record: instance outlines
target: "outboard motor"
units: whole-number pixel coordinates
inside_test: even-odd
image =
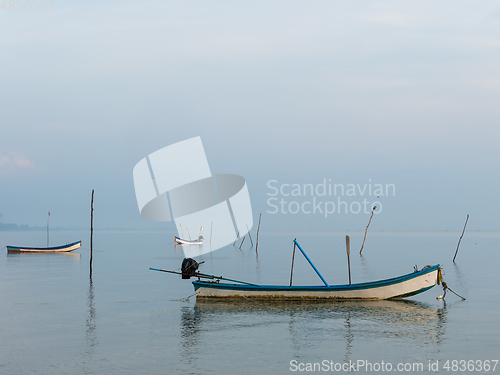
[[[184,258],[181,268],[182,275],[182,279],[190,279],[193,275],[194,277],[199,266],[198,262],[191,258]]]

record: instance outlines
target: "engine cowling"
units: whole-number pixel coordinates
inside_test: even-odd
[[[189,279],[193,276],[195,276],[197,269],[198,271],[199,264],[194,259],[190,258],[184,258],[184,259],[181,266],[182,278],[183,279]]]

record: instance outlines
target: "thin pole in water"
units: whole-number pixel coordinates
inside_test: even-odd
[[[239,247],[239,248],[241,251],[241,247],[246,237],[244,236],[242,241]]]
[[[351,278],[350,261],[350,239],[348,235],[346,235],[346,248],[348,263],[349,282],[349,285],[351,285]]]
[[[374,212],[377,207],[375,206],[374,206],[371,213],[371,218],[370,216],[369,222],[365,230],[364,238],[361,249],[360,250],[360,255],[361,255],[365,242],[368,228],[370,224],[373,217]]]
[[[47,249],[49,246],[49,225],[50,211],[48,211],[47,227]]]
[[[90,246],[90,277],[92,277],[92,272],[93,252],[93,209],[94,193],[94,189],[92,190],[91,205],[91,227]]]
[[[260,228],[261,218],[261,213],[259,217],[259,221],[256,237],[256,252],[257,254],[258,245],[258,241]]]
[[[251,236],[250,231],[247,224],[246,225],[249,236],[252,246],[253,246],[253,242]]]
[[[469,216],[469,214],[467,214],[466,222],[465,223],[462,234],[459,240],[457,247],[456,252],[454,256],[453,261],[455,264],[455,259],[457,255],[459,248],[460,243],[465,231]]]

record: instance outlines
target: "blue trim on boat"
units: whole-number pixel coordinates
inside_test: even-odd
[[[7,246],[7,249],[10,251],[33,250],[38,250],[42,251],[47,250],[45,251],[56,250],[66,248],[73,246],[80,243],[81,245],[81,241],[76,241],[76,242],[60,246],[52,247],[39,248],[37,247],[27,247],[11,246]]]
[[[203,287],[228,290],[234,290],[257,291],[261,290],[272,291],[309,291],[313,292],[338,291],[346,291],[384,287],[400,283],[435,271],[439,269],[440,265],[436,265],[421,271],[393,278],[370,282],[365,283],[323,286],[290,286],[268,285],[260,285],[254,286],[224,283],[215,283],[196,281],[192,281],[195,291],[200,288]],[[414,293],[416,294],[426,290],[429,288],[424,288]]]

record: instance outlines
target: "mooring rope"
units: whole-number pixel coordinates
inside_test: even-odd
[[[173,299],[169,301],[172,301],[188,302],[189,302],[189,299],[197,294],[196,291],[195,293],[187,297],[179,299]]]
[[[451,291],[453,293],[459,297],[463,300],[467,300],[465,298],[459,295],[447,286],[446,282],[444,282],[443,277],[444,272],[441,267],[438,270],[437,285],[442,284],[443,289],[443,293],[444,292],[442,297],[440,296],[444,301],[444,299],[446,295],[447,290]]]
[[[448,290],[450,291],[459,297],[463,300],[467,300],[465,298],[459,295],[452,290],[447,286],[446,282],[442,281],[443,291],[444,291],[442,299],[443,298],[444,300],[446,293],[447,289]]]

